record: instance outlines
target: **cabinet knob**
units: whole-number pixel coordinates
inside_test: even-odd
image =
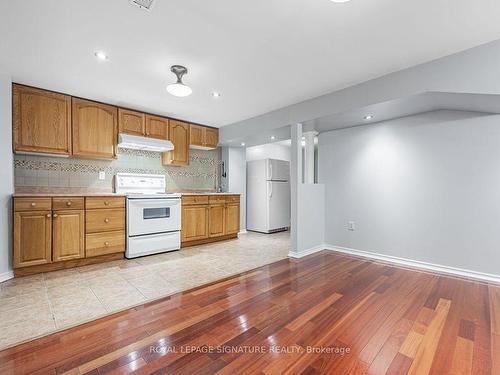
[[[109,218],[105,218],[104,221],[105,223],[109,223]]]
[[[36,205],[35,201],[34,203],[33,201],[31,204],[31,207],[35,207]]]
[[[107,248],[109,246],[109,242],[105,242],[104,244]]]
[[[51,218],[51,214],[47,214],[46,216],[47,218]]]
[[[67,207],[68,206],[71,206],[73,204],[71,203],[73,202],[70,201],[66,202]]]
[[[109,205],[109,202],[108,201],[104,201],[104,205],[107,206]]]
[[[58,214],[54,213],[53,216],[55,218],[59,217],[58,216]]]

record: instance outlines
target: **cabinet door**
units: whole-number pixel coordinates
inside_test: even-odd
[[[239,232],[240,228],[240,208],[239,204],[228,204],[226,208],[226,216],[225,214],[226,222],[225,229],[225,234],[229,235],[232,234],[236,234]]]
[[[117,133],[117,108],[112,106],[81,99],[73,98],[72,117],[73,143],[73,155],[84,158],[101,159],[114,159],[116,153]]]
[[[36,152],[67,155],[71,155],[71,97],[69,96],[23,86],[17,85],[13,85],[13,91],[12,95],[13,105],[13,135],[14,151]]]
[[[225,207],[224,203],[219,205],[214,205],[210,206],[209,215],[209,236],[214,237],[223,236],[225,233]]]
[[[170,120],[169,135],[170,140],[174,145],[174,150],[164,153],[162,159],[163,164],[168,165],[189,165],[189,124],[182,122],[174,120]]]
[[[189,144],[193,146],[204,146],[205,144],[205,128],[201,126],[191,124],[190,127],[190,140]]]
[[[51,263],[52,233],[52,215],[51,211],[38,211],[34,212],[15,212],[14,217],[14,268],[17,268],[36,265]]]
[[[196,240],[200,240],[208,238],[208,206],[183,206],[182,213],[182,228],[181,232],[182,238],[182,242],[184,242]]]
[[[146,115],[146,136],[153,138],[156,138],[165,140],[169,139],[169,119],[161,117],[150,115]]]
[[[141,136],[145,135],[145,117],[143,113],[122,109],[121,108],[118,110],[119,122],[119,132],[124,133]]]
[[[52,257],[54,262],[79,258],[83,258],[85,253],[84,250],[84,210],[72,210],[70,211],[55,211],[53,215],[53,249]]]
[[[218,129],[210,128],[205,128],[205,146],[208,148],[217,148],[219,140],[219,133]]]

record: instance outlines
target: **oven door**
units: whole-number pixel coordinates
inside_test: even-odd
[[[135,236],[167,232],[174,231],[179,231],[181,226],[181,204],[180,199],[156,199],[129,199],[127,216],[128,220],[128,236]]]

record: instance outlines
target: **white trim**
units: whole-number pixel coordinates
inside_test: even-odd
[[[320,251],[327,249],[327,245],[323,244],[320,245],[316,246],[315,246],[311,248],[297,252],[291,251],[288,253],[288,257],[295,258],[301,258]]]
[[[492,282],[500,283],[500,275],[489,274],[476,271],[436,264],[392,256],[360,250],[338,246],[329,245],[325,245],[323,249],[367,258],[374,259],[421,269],[458,276]]]
[[[0,275],[0,282],[3,282],[8,280],[14,278],[14,272],[12,271],[8,271],[1,274]]]
[[[247,230],[245,229],[241,230],[238,232],[238,235],[243,234],[247,234]]]

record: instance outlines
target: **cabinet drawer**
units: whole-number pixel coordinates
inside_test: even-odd
[[[210,196],[209,199],[210,204],[217,203],[225,203],[226,201],[226,197],[224,196]]]
[[[125,208],[125,197],[87,197],[85,200],[85,209],[94,209],[115,208]]]
[[[25,211],[52,210],[52,198],[14,198],[14,211]]]
[[[240,201],[240,196],[236,196],[237,195],[233,196],[226,196],[226,202],[229,203],[239,203]]]
[[[123,230],[125,229],[125,210],[121,209],[105,209],[101,210],[90,210],[86,212],[86,233],[90,233],[103,232]]]
[[[183,196],[182,199],[182,204],[185,205],[191,205],[208,204],[209,202],[209,198],[208,196],[200,195],[198,196]]]
[[[52,206],[53,210],[62,210],[60,209],[68,210],[66,209],[77,210],[84,209],[84,198],[82,197],[69,197],[67,198],[53,198],[52,202]]]
[[[111,232],[88,234],[86,236],[86,257],[91,257],[115,253],[121,252],[125,252],[125,231],[115,231]]]

